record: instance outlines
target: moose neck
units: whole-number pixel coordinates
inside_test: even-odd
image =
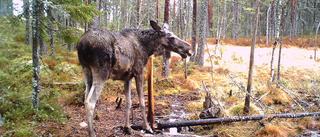
[[[144,49],[148,55],[149,56],[153,55],[159,46],[161,46],[161,37],[163,37],[161,33],[156,31],[152,29],[148,29],[146,30],[141,30],[139,31],[139,35],[138,35],[140,39],[141,44],[144,48]]]

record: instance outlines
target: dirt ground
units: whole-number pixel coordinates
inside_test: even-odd
[[[66,115],[68,119],[67,122],[48,121],[38,126],[37,131],[36,131],[38,135],[47,136],[66,136],[83,137],[88,136],[87,126],[82,126],[80,125],[86,123],[86,114],[84,104],[80,104],[78,105],[63,105],[63,110]],[[99,100],[95,112],[94,123],[97,136],[125,136],[122,129],[125,123],[125,97],[121,96],[123,97],[122,104],[120,109],[116,109],[117,105],[116,100],[117,97],[111,97]],[[158,101],[161,101],[169,103],[173,101],[177,101],[185,104],[190,101],[199,99],[196,93],[187,93],[189,94],[184,94],[168,96],[156,97],[154,98]],[[132,109],[132,115],[130,119],[134,126],[142,123],[141,114],[137,94],[133,92],[132,96],[133,100]],[[160,116],[167,115],[164,110],[173,111],[171,106],[169,105],[164,106],[160,104],[155,104],[155,117]],[[143,131],[131,130],[133,134],[132,136],[154,136],[150,134],[144,134]],[[148,106],[147,101],[147,97],[145,94],[146,106]],[[164,136],[158,131],[157,136]]]

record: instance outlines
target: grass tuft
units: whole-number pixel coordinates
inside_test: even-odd
[[[267,125],[262,129],[256,132],[255,135],[257,136],[272,137],[283,137],[288,136],[281,130],[282,129],[278,127],[270,124]]]

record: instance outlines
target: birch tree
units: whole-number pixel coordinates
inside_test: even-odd
[[[270,14],[271,4],[269,4],[266,14],[266,44],[268,47],[269,43],[269,20],[270,16],[269,18]]]
[[[320,22],[319,22],[316,30],[315,43],[314,56],[314,60],[317,61],[317,41],[318,33],[320,25]]]
[[[278,64],[277,79],[277,83],[280,83],[281,66],[281,62],[282,50],[283,39],[285,26],[286,22],[285,20],[287,13],[286,7],[285,5],[282,9],[281,22],[280,24],[281,28],[280,32],[281,36],[279,51],[278,58]],[[287,3],[288,6],[289,2],[289,0]],[[277,86],[279,89],[279,84]]]
[[[277,19],[276,17],[275,30],[275,41],[273,45],[272,53],[271,58],[271,68],[270,77],[272,78],[269,80],[273,82],[275,80],[274,75],[274,55],[276,47],[279,41],[280,26],[281,16],[281,0],[277,0],[277,6],[276,10],[277,9],[276,15]]]

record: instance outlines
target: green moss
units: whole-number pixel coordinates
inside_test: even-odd
[[[74,64],[70,64],[66,62],[63,62],[59,64],[54,67],[54,72],[58,74],[58,75],[61,74],[66,74],[70,76],[77,76],[80,72],[81,74],[82,70],[79,66]]]
[[[9,122],[5,123],[4,128],[5,126],[6,130],[11,130],[11,132],[6,132],[5,131],[4,136],[8,136],[23,137],[35,137],[37,136],[34,129],[35,123],[28,120],[24,120],[26,121],[20,121],[20,123],[19,124],[11,123]]]
[[[236,116],[248,115],[253,114],[257,112],[255,108],[252,106],[250,106],[250,112],[249,113],[251,114],[243,114],[244,103],[240,103],[242,104],[239,104],[235,106],[232,108],[231,107],[230,113],[231,115]]]

